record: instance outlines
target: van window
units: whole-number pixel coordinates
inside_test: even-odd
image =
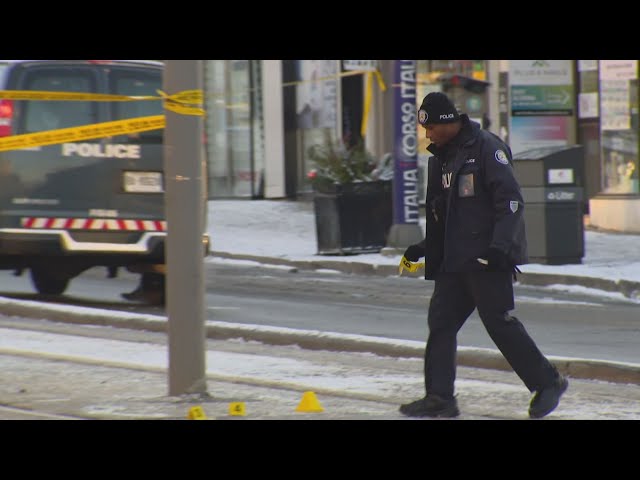
[[[20,129],[21,133],[30,133],[92,124],[96,122],[97,116],[97,109],[96,102],[84,101],[25,101]],[[29,73],[24,84],[24,90],[45,91],[91,92],[95,92],[96,88],[94,77],[88,72],[51,69],[38,69]]]
[[[0,85],[4,85],[5,83],[4,79],[5,73],[8,67],[8,64],[6,63],[0,63]],[[4,62],[2,61],[0,61],[0,62]],[[0,88],[1,90],[1,86]]]
[[[137,69],[123,69],[113,68],[110,74],[109,81],[109,93],[118,95],[137,96],[159,96],[158,91],[162,89],[162,75],[160,70],[154,71],[145,71]],[[117,120],[158,115],[164,114],[161,100],[142,100],[127,102],[111,102],[113,120]],[[162,143],[162,129],[137,134],[128,140],[138,143]]]

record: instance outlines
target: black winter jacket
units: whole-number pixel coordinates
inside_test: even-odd
[[[438,271],[457,272],[487,269],[476,259],[485,258],[490,246],[505,252],[513,265],[520,265],[528,262],[527,246],[523,213],[524,203],[519,185],[514,175],[511,150],[501,139],[489,131],[481,129],[479,124],[470,120],[466,114],[461,114],[463,127],[455,138],[441,149],[431,144],[427,149],[435,155],[429,159],[428,184],[426,198],[426,238],[421,242],[425,249],[425,278],[432,279]],[[443,188],[442,172],[445,161],[451,166],[450,188],[447,195]]]

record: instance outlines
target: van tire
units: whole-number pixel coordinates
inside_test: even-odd
[[[51,272],[49,269],[37,268],[30,268],[30,275],[32,283],[38,293],[46,295],[61,295],[67,288],[70,280],[69,276],[65,276],[58,273]]]

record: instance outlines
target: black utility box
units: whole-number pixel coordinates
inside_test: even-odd
[[[525,204],[524,215],[526,225],[529,259],[531,263],[554,264],[580,264],[584,255],[584,195],[583,190],[584,168],[584,150],[582,145],[537,148],[514,154],[514,168],[516,177],[520,184]]]

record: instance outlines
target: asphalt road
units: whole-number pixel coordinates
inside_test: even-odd
[[[206,263],[206,319],[243,324],[254,324],[422,341],[426,338],[426,311],[433,284],[419,278],[387,277],[309,271],[228,261]],[[516,314],[546,355],[550,355],[635,363],[640,364],[640,326],[637,322],[639,305],[606,296],[593,296],[529,286],[516,286]],[[123,301],[119,293],[136,288],[137,276],[123,272],[118,279],[107,279],[105,269],[95,269],[73,280],[67,294],[57,299],[44,299],[34,293],[27,276],[15,277],[9,272],[0,272],[0,295],[30,300],[43,300],[124,311],[164,315],[164,309]],[[495,348],[475,312],[460,331],[459,342],[461,346]]]

